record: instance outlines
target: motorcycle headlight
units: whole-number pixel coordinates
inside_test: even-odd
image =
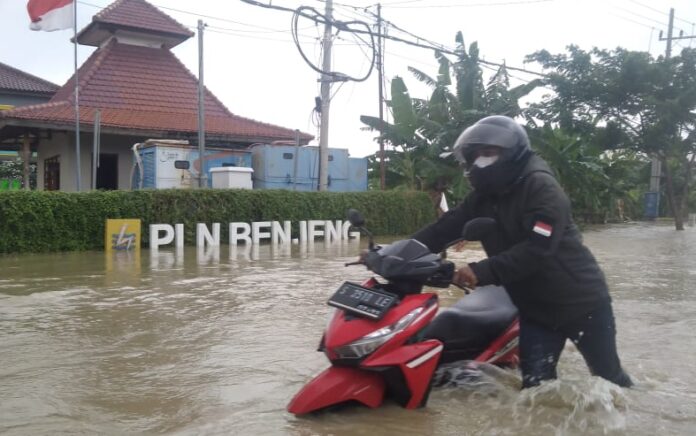
[[[340,359],[354,359],[361,358],[372,353],[378,348],[389,340],[395,335],[409,326],[418,315],[423,311],[423,307],[418,307],[391,325],[376,330],[349,344],[335,348],[334,351]]]

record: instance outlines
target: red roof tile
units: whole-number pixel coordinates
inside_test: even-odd
[[[0,90],[5,91],[17,92],[36,93],[50,95],[54,94],[59,88],[59,86],[48,81],[19,70],[2,63],[0,63]]]
[[[93,22],[105,23],[151,31],[158,31],[168,33],[178,34],[184,36],[193,36],[193,32],[188,29],[167,15],[151,4],[143,0],[117,0],[102,10],[93,17]]]
[[[95,52],[79,69],[81,122],[91,124],[96,109],[101,109],[101,124],[103,129],[110,127],[114,128],[190,134],[197,131],[197,79],[169,50],[121,44],[113,40]],[[205,105],[206,134],[233,141],[251,141],[293,140],[295,134],[292,130],[234,115],[210,92],[206,90]],[[49,103],[13,109],[0,114],[0,120],[29,120],[69,126],[74,124],[74,113],[72,105],[74,98],[74,75],[54,96]],[[308,141],[313,136],[302,133],[302,141]]]

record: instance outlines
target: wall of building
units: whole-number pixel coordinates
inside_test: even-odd
[[[70,150],[66,149],[69,138],[67,134],[63,132],[53,132],[50,139],[40,139],[37,149],[37,190],[44,190],[45,171],[45,160],[56,156],[60,156],[60,185],[62,190],[63,185],[67,182],[69,178],[74,178],[74,166],[73,169],[73,176],[68,175],[66,167],[68,161],[74,157],[74,152],[70,156]]]
[[[36,104],[44,103],[48,101],[51,97],[42,97],[23,95],[12,94],[4,93],[0,93],[0,105],[17,107]]]
[[[60,191],[73,192],[77,191],[76,171],[75,166],[76,162],[75,137],[74,132],[58,132],[54,131],[50,140],[42,139],[39,144],[37,158],[37,189],[44,190],[44,177],[45,159],[60,155]],[[118,154],[118,189],[130,189],[130,174],[133,163],[132,151],[130,149],[134,143],[140,140],[136,138],[117,135],[102,135],[100,153],[105,154]],[[93,134],[89,132],[80,135],[81,141],[80,145],[81,187],[83,191],[90,190],[92,185]]]

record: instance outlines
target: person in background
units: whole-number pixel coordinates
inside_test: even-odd
[[[567,339],[572,340],[585,359],[591,373],[623,387],[630,387],[633,382],[621,366],[616,347],[616,330],[610,295],[604,275],[588,248],[583,245],[581,234],[572,219],[570,202],[545,161],[532,152],[526,130],[511,118],[504,116],[488,116],[462,132],[454,145],[452,154],[460,162],[473,189],[460,205],[444,214],[435,222],[418,231],[413,237],[423,243],[434,253],[441,252],[453,241],[460,239],[464,224],[477,217],[490,217],[496,219],[496,229],[482,243],[488,258],[462,266],[454,274],[453,282],[461,286],[503,285],[519,310],[520,326],[519,348],[523,387],[535,386],[543,381],[557,378],[556,366]]]

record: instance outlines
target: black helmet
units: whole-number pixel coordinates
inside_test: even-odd
[[[457,160],[466,166],[465,174],[476,191],[487,194],[504,192],[519,178],[532,153],[528,136],[524,128],[512,119],[506,116],[494,115],[482,119],[462,132],[455,143],[452,153]],[[476,150],[491,146],[500,148],[501,152],[496,162],[483,168],[473,165]]]
[[[502,148],[500,160],[515,161],[521,159],[530,152],[530,141],[524,128],[510,117],[498,115],[494,115],[483,118],[462,132],[456,141],[453,148],[453,155],[460,163],[470,165],[473,152],[478,149],[485,146],[494,146]]]

